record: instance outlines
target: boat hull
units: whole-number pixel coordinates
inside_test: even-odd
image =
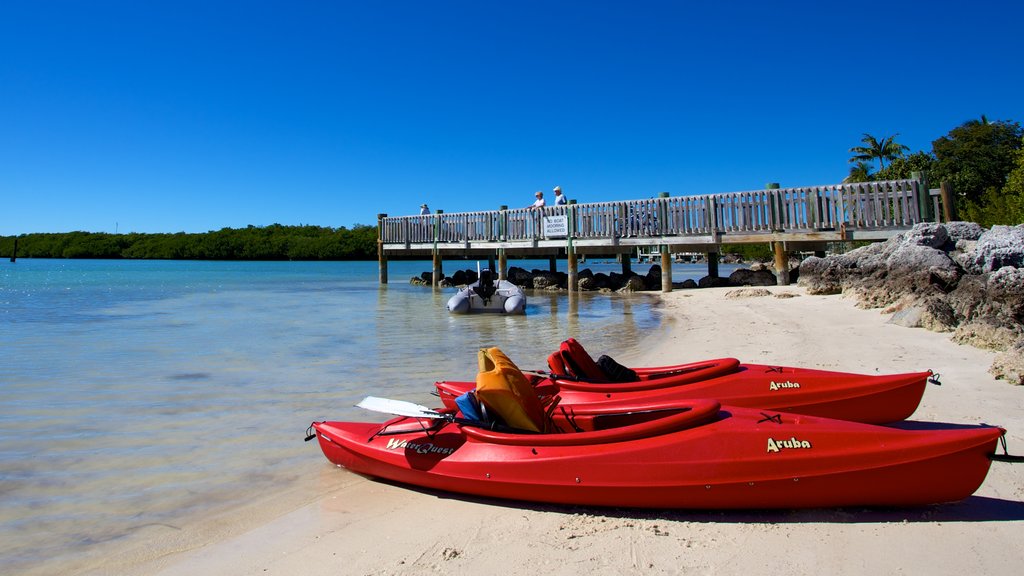
[[[983,482],[1002,429],[990,427],[953,427],[925,430],[906,430],[784,413],[719,406],[711,401],[695,401],[679,408],[684,412],[705,413],[710,402],[715,406],[711,420],[684,422],[686,414],[671,413],[664,417],[676,423],[667,426],[659,418],[612,429],[562,434],[507,434],[447,423],[432,432],[423,431],[430,421],[401,417],[383,424],[327,422],[313,424],[322,450],[330,461],[357,473],[421,487],[485,497],[573,505],[654,508],[709,509],[754,509],[858,506],[913,506],[961,500],[972,494]]]
[[[932,372],[922,372],[875,376],[819,370],[751,364],[739,364],[736,371],[719,376],[677,385],[646,389],[629,388],[632,383],[620,384],[614,383],[598,384],[542,379],[534,386],[540,396],[557,395],[562,399],[560,405],[584,409],[612,405],[625,410],[640,410],[647,406],[700,398],[715,398],[727,405],[775,410],[858,422],[879,424],[899,421],[911,417],[919,404]],[[475,382],[442,381],[434,383],[445,407],[454,408],[454,397],[475,388]]]
[[[526,302],[525,295],[519,287],[507,281],[499,280],[496,284],[496,289],[493,295],[485,299],[473,290],[479,283],[474,283],[459,291],[448,300],[446,306],[450,313],[457,314],[484,313],[513,314],[525,314]]]

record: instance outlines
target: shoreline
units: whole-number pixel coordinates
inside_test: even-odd
[[[711,572],[730,574],[768,569],[800,574],[892,572],[896,568],[944,574],[972,571],[995,574],[1015,572],[1024,555],[1016,544],[1024,522],[1024,481],[1013,465],[995,462],[977,494],[961,503],[905,509],[830,509],[766,512],[696,512],[575,508],[496,501],[432,492],[370,480],[336,468],[325,461],[307,487],[318,497],[296,509],[275,511],[244,525],[227,526],[175,552],[132,565],[130,559],[118,573],[172,576],[198,573],[237,574],[412,574],[488,572],[516,574],[593,572],[597,574]],[[995,353],[955,344],[944,334],[894,325],[878,310],[861,310],[843,296],[811,296],[798,286],[767,287],[770,297],[727,298],[735,288],[713,288],[662,294],[662,326],[632,350],[613,351],[589,350],[593,354],[610,353],[627,366],[670,364],[731,355],[745,362],[790,365],[863,373],[904,372],[931,369],[940,374],[943,386],[929,386],[912,420],[1004,425],[1010,453],[1024,454],[1024,417],[1019,408],[1024,389],[995,379],[986,372]],[[110,573],[110,564],[92,574]]]

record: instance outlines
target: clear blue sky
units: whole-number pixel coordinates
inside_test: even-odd
[[[559,185],[579,202],[759,189],[773,181],[792,186],[838,183],[848,174],[850,152],[865,132],[881,137],[893,134],[913,151],[931,149],[931,141],[972,117],[1024,122],[1024,2],[1017,0],[886,2],[591,1],[579,2],[261,0],[87,1],[5,0],[0,4],[0,234],[73,231],[193,232],[276,223],[345,226],[375,223],[377,213],[414,214],[422,202],[448,213],[529,205],[534,191]]]

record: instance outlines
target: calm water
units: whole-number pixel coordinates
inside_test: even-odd
[[[431,268],[427,262],[390,262],[390,285],[378,286],[376,262],[310,263],[277,262],[81,261],[19,259],[17,263],[0,262],[0,572],[64,570],[99,544],[109,545],[152,526],[175,527],[212,511],[224,511],[303,482],[326,462],[315,443],[303,443],[303,432],[311,421],[327,419],[384,419],[351,406],[368,393],[429,404],[434,380],[474,380],[477,348],[498,345],[523,368],[539,368],[563,339],[575,336],[595,354],[629,350],[660,325],[651,295],[616,296],[529,293],[526,317],[448,315],[443,304],[454,291],[410,286],[407,279]],[[704,266],[675,266],[674,280],[704,276]],[[596,271],[619,270],[610,262],[580,264]],[[446,270],[475,267],[472,263],[446,262]],[[547,263],[510,261],[510,265],[546,268]]]

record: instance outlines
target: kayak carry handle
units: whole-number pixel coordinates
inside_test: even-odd
[[[308,442],[313,439],[317,437],[313,427],[313,423],[306,429],[306,435],[303,442]]]
[[[927,379],[928,383],[941,386],[940,377],[941,379],[941,374],[937,373],[932,373]]]
[[[1002,446],[1003,454],[994,453],[989,455],[990,460],[999,462],[1018,463],[1024,463],[1024,456],[1012,455],[1008,454],[1007,446],[1004,432],[999,439],[999,444]]]

